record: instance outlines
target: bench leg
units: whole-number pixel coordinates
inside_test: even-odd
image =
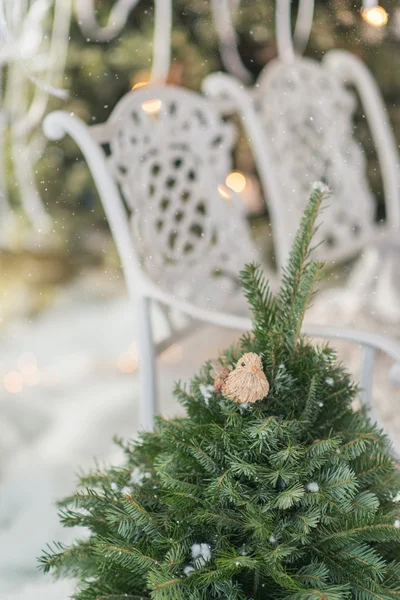
[[[154,430],[154,419],[157,409],[157,381],[155,349],[153,339],[150,312],[150,299],[143,297],[139,297],[137,301],[137,309],[136,314],[137,326],[139,364],[140,387],[139,412],[139,428],[149,431]]]

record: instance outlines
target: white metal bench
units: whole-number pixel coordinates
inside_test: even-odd
[[[171,333],[163,348],[188,330],[175,328],[172,312],[176,309],[193,320],[238,330],[250,330],[250,319],[241,315],[242,297],[235,278],[244,263],[258,259],[258,252],[250,238],[243,208],[234,196],[225,201],[217,191],[231,168],[231,152],[236,134],[231,124],[224,122],[215,107],[201,95],[171,86],[151,86],[128,93],[118,104],[105,124],[89,127],[77,118],[62,112],[54,112],[44,120],[45,135],[56,141],[68,133],[79,144],[93,176],[121,259],[129,293],[136,311],[138,348],[141,370],[140,425],[148,429],[152,428],[157,405],[155,357],[158,348],[154,342],[150,316],[150,301],[157,301],[164,309]],[[400,346],[380,336],[327,328],[305,328],[304,332],[317,337],[342,338],[364,346],[362,377],[365,404],[372,406],[371,364],[376,349],[385,351],[400,364]]]
[[[359,59],[344,51],[333,50],[327,54],[321,64],[311,59],[296,58],[289,64],[276,60],[267,65],[254,88],[247,90],[234,78],[225,74],[212,74],[205,79],[203,89],[210,97],[230,99],[230,109],[239,113],[250,144],[269,208],[278,263],[281,267],[286,261],[292,240],[307,201],[310,184],[314,181],[325,181],[332,188],[332,197],[322,217],[316,241],[327,240],[319,252],[328,263],[348,261],[376,241],[398,237],[400,233],[400,196],[399,161],[395,140],[388,124],[388,117],[376,85],[368,71]],[[384,223],[377,222],[375,200],[370,190],[366,172],[366,162],[360,145],[353,136],[353,113],[356,107],[355,98],[346,86],[353,84],[363,102],[363,108],[371,129],[381,167],[385,195],[386,219]]]
[[[217,323],[213,316],[217,310],[224,311],[224,320],[229,323],[229,313],[244,315],[246,308],[238,282],[238,273],[245,263],[259,259],[258,251],[251,239],[242,202],[224,187],[226,176],[231,171],[231,155],[236,136],[233,125],[223,121],[217,109],[200,94],[172,86],[149,86],[129,92],[117,105],[106,124],[89,127],[77,118],[62,112],[53,113],[45,119],[44,128],[48,138],[60,139],[67,133],[73,137],[83,152],[96,183],[121,260],[130,296],[136,308],[138,349],[142,366],[141,425],[151,427],[156,402],[156,375],[154,363],[155,350],[151,328],[149,301],[159,300],[172,333],[162,346],[174,342],[188,328],[176,327],[173,308],[194,319]]]
[[[296,34],[300,34],[304,48],[311,28],[314,0],[301,0],[293,42],[290,19],[290,0],[279,0],[276,4],[276,28],[278,58],[267,64],[253,87],[246,88],[234,77],[221,73],[211,74],[203,81],[203,90],[208,96],[225,104],[227,114],[234,112],[240,116],[253,154],[271,219],[275,253],[279,268],[286,263],[292,241],[308,198],[310,184],[314,181],[325,181],[333,191],[328,205],[321,218],[315,242],[326,241],[315,252],[329,264],[339,264],[360,256],[356,272],[349,277],[347,288],[355,298],[360,295],[360,278],[368,294],[367,307],[386,320],[400,322],[400,301],[396,283],[396,266],[398,262],[398,241],[400,237],[400,160],[397,146],[380,92],[370,72],[357,57],[343,50],[332,50],[319,62],[296,54]],[[385,221],[376,221],[376,201],[370,189],[363,148],[354,135],[354,114],[360,107],[370,129],[381,171],[386,217]],[[390,306],[394,297],[398,306]]]

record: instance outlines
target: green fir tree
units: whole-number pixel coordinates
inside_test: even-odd
[[[78,491],[61,503],[61,520],[66,527],[85,526],[90,534],[67,548],[56,544],[41,559],[43,569],[59,576],[78,577],[79,583],[75,598],[82,600],[267,600],[391,600],[400,599],[400,506],[396,498],[400,488],[400,477],[386,437],[365,415],[353,411],[351,404],[359,392],[329,346],[316,346],[299,334],[304,315],[322,266],[310,258],[310,245],[324,191],[316,188],[311,196],[285,272],[279,296],[273,297],[259,267],[248,265],[241,274],[243,288],[253,313],[253,331],[228,350],[221,359],[233,364],[246,352],[258,352],[271,387],[268,397],[249,406],[238,405],[212,389],[211,363],[207,363],[187,388],[178,384],[174,395],[187,409],[187,416],[169,420],[158,418],[155,433],[142,433],[139,440],[123,446],[127,457],[125,466],[96,470],[80,479]]]

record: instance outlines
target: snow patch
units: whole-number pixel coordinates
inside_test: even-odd
[[[211,560],[211,548],[209,544],[205,543],[194,543],[191,548],[191,555],[194,561],[195,567],[201,567]]]
[[[209,402],[215,390],[213,386],[209,384],[208,385],[200,384],[199,389],[204,399],[206,405],[208,406]]]
[[[306,490],[312,493],[318,493],[319,491],[319,486],[317,482],[309,482],[305,487]]]
[[[151,473],[147,472],[143,472],[137,467],[135,467],[132,472],[130,478],[130,482],[133,484],[139,485],[143,485],[143,481],[150,478],[151,477]]]

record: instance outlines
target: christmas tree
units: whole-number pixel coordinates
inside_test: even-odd
[[[127,600],[151,598],[159,600],[243,600],[247,599],[336,600],[386,600],[400,598],[400,507],[396,497],[400,489],[400,477],[386,437],[364,414],[353,411],[352,402],[359,391],[329,346],[315,346],[300,334],[302,321],[322,266],[310,258],[310,245],[324,190],[314,189],[293,247],[277,298],[272,295],[259,267],[249,264],[241,274],[242,285],[253,314],[253,330],[220,357],[221,367],[238,364],[230,379],[253,352],[262,359],[262,370],[270,386],[266,397],[243,405],[239,386],[232,396],[217,378],[215,386],[210,361],[191,382],[189,389],[179,384],[174,395],[187,409],[187,416],[170,420],[158,418],[155,432],[143,432],[138,440],[122,445],[126,453],[126,463],[123,467],[99,468],[81,478],[77,492],[62,502],[61,518],[65,527],[85,526],[90,534],[67,548],[59,545],[49,549],[41,559],[43,570],[78,578],[79,584],[75,597],[80,600]]]

